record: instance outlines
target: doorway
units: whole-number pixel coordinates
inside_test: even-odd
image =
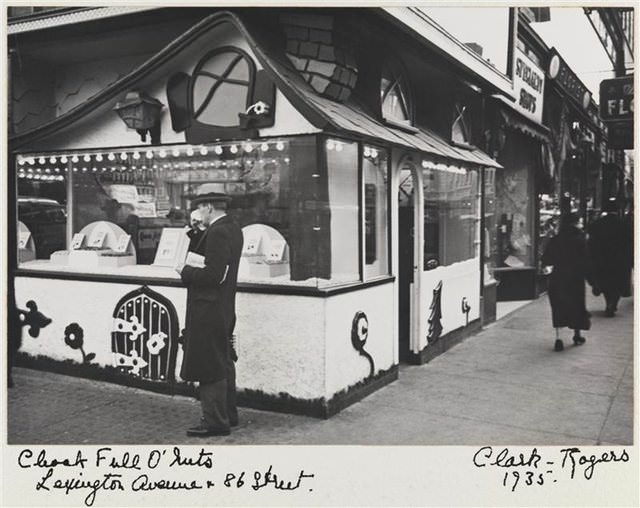
[[[407,155],[399,159],[398,166],[398,342],[399,360],[403,362],[411,362],[417,352],[414,346],[417,342],[417,335],[419,328],[419,319],[415,309],[420,309],[420,280],[418,268],[421,264],[422,228],[415,225],[421,223],[422,211],[419,205],[422,201],[422,191],[415,164],[411,156]]]

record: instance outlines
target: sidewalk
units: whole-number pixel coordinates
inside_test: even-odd
[[[610,319],[603,317],[604,300],[588,295],[587,307],[592,311],[592,327],[583,346],[573,347],[570,330],[563,330],[565,352],[553,353],[554,332],[551,326],[548,299],[544,296],[517,310],[427,364],[420,366],[401,366],[398,380],[327,420],[240,408],[240,424],[230,436],[204,439],[186,438],[185,429],[199,420],[199,406],[195,400],[187,397],[162,395],[111,384],[20,368],[14,370],[15,388],[8,391],[8,444],[169,444],[271,444],[470,445],[484,444],[553,445],[627,445],[633,443],[633,299],[622,299],[617,317]]]

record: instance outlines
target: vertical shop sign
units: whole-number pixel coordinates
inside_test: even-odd
[[[543,100],[544,94],[544,71],[534,63],[520,50],[516,48],[515,68],[514,79],[514,90],[516,94],[516,104],[519,111],[529,118],[539,123],[542,123]]]

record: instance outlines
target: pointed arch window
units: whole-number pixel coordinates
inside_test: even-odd
[[[380,85],[381,111],[383,119],[389,122],[407,126],[413,125],[414,113],[412,95],[410,91],[409,83],[405,73],[398,63],[394,62],[387,62],[382,69]]]

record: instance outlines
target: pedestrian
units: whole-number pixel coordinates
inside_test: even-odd
[[[615,315],[620,297],[631,295],[631,269],[633,254],[633,242],[629,235],[629,226],[624,224],[618,213],[618,205],[615,198],[611,198],[606,202],[601,217],[592,223],[588,232],[588,246],[594,266],[594,284],[593,293],[597,296],[602,293],[605,299],[605,317],[611,317]]]
[[[195,197],[191,205],[199,211],[200,218],[207,227],[193,251],[204,257],[201,266],[181,265],[175,267],[187,289],[184,352],[180,377],[185,380],[199,382],[199,393],[202,417],[198,425],[187,430],[187,435],[199,437],[229,435],[231,428],[239,423],[236,403],[235,366],[235,355],[231,341],[236,320],[235,309],[235,299],[239,263],[243,244],[243,235],[241,229],[226,213],[227,205],[231,198],[225,194],[211,192]]]
[[[575,345],[582,345],[586,341],[585,337],[580,335],[580,330],[590,330],[590,315],[586,308],[585,287],[585,280],[591,283],[591,271],[585,237],[584,233],[578,228],[578,215],[566,210],[561,217],[558,235],[550,240],[542,256],[542,265],[553,267],[549,279],[548,293],[552,312],[552,323],[556,330],[555,351],[561,351],[565,348],[559,336],[559,328],[566,327],[574,330],[573,341]]]

